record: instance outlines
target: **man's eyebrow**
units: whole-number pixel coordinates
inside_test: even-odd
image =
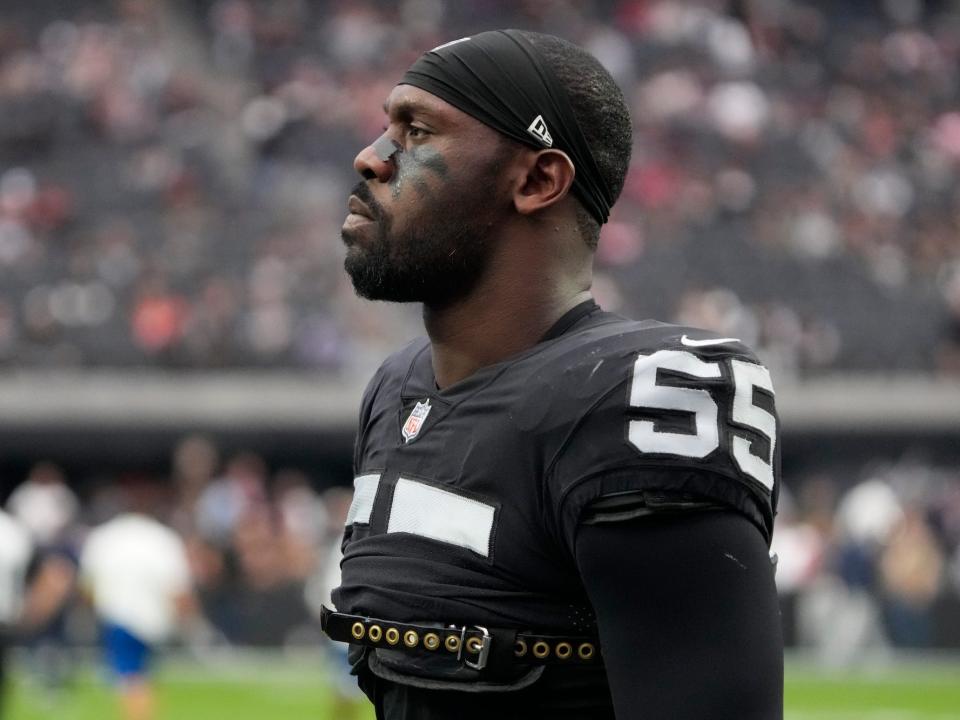
[[[428,105],[419,101],[410,99],[401,99],[392,105],[393,115],[399,117],[408,117],[414,114],[423,115],[427,115],[431,117],[436,117],[435,111]],[[391,106],[386,100],[382,107],[385,114],[391,116]]]

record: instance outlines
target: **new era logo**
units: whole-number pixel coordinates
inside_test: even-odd
[[[538,115],[533,121],[527,129],[527,132],[540,141],[545,147],[552,147],[553,141],[552,137],[541,115]]]

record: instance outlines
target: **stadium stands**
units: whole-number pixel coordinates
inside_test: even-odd
[[[959,15],[948,3],[845,2],[843,13],[827,2],[740,3],[618,2],[591,3],[381,3],[202,1],[186,4],[84,2],[70,4],[11,2],[0,27],[0,361],[10,366],[169,366],[178,368],[295,367],[336,374],[418,332],[413,313],[356,302],[340,274],[339,226],[354,152],[380,132],[379,102],[418,49],[483,26],[516,25],[561,32],[592,49],[626,88],[634,113],[636,141],[629,181],[601,244],[597,293],[607,306],[633,316],[690,319],[755,342],[784,373],[805,377],[838,370],[955,372],[958,364],[957,237],[960,116],[956,113]]]

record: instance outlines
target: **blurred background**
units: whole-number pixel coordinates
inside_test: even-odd
[[[89,531],[135,501],[181,536],[189,562],[195,607],[158,672],[159,717],[198,717],[359,717],[341,662],[322,640],[315,612],[336,580],[337,547],[350,492],[353,427],[363,385],[387,353],[422,331],[418,309],[359,301],[342,271],[341,227],[354,154],[381,133],[383,100],[408,65],[425,49],[478,30],[515,26],[557,34],[585,46],[603,62],[625,91],[635,122],[634,162],[598,249],[595,295],[607,310],[710,328],[752,344],[773,373],[783,425],[783,498],[775,541],[788,654],[787,718],[959,718],[960,683],[960,3],[949,0],[666,0],[520,1],[362,0],[2,0],[0,33],[0,504],[29,531],[39,556],[61,570],[49,611],[17,636],[5,718],[104,718],[115,710],[97,661],[95,615],[80,597],[82,547]]]

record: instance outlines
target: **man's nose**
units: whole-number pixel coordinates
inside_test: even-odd
[[[354,161],[354,169],[366,179],[371,180],[375,179],[381,182],[388,182],[394,172],[393,155],[398,150],[392,141],[385,134],[376,141],[359,152]]]

